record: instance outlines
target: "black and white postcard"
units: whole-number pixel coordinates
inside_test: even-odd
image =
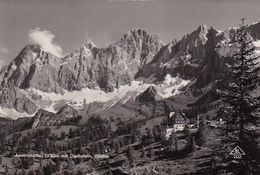
[[[260,170],[260,11],[260,0],[0,0],[0,175],[260,175]]]

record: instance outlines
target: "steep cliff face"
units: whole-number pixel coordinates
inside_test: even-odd
[[[256,22],[258,23],[255,23],[249,26],[248,29],[252,37],[256,40],[260,40],[260,22]]]
[[[21,89],[25,89],[29,87],[33,87],[46,92],[58,92],[58,86],[56,80],[57,78],[58,66],[61,62],[61,60],[50,53],[46,52],[41,49],[39,45],[27,45],[7,68],[2,74],[1,88],[12,87],[17,87]]]
[[[149,63],[162,46],[162,44],[157,35],[148,34],[148,33],[140,29],[134,29],[126,34],[117,42],[105,48],[98,48],[91,42],[87,42],[79,49],[63,58],[58,58],[50,53],[43,51],[39,45],[27,45],[11,63],[9,66],[1,70],[0,81],[0,88],[1,92],[0,97],[0,102],[3,107],[13,108],[18,111],[25,112],[32,114],[38,107],[34,100],[27,96],[22,94],[20,89],[34,88],[44,92],[50,92],[61,93],[67,90],[68,91],[79,90],[85,87],[93,89],[97,88],[109,92],[114,91],[114,88],[121,85],[130,84],[133,80],[135,75],[145,64]]]
[[[32,127],[48,126],[59,125],[63,122],[67,121],[68,120],[79,116],[79,112],[72,107],[67,105],[66,105],[62,108],[55,114],[42,109],[38,110],[38,112],[34,115],[32,125]]]
[[[168,73],[175,75],[180,74],[184,78],[189,79],[195,76],[197,71],[201,70],[201,64],[206,56],[206,50],[205,46],[207,41],[207,37],[208,29],[205,25],[201,25],[198,29],[187,35],[186,35],[178,42],[174,41],[163,47],[149,64],[145,65],[144,67],[138,75],[148,77],[155,73],[159,77],[164,77]]]
[[[2,107],[13,109],[14,109],[18,112],[22,113],[25,112],[29,114],[32,114],[39,108],[32,99],[24,94],[19,88],[15,87],[9,87],[1,90],[0,99],[1,108]],[[9,117],[11,117],[10,115]]]
[[[158,36],[149,34],[141,29],[136,29],[131,31],[126,34],[117,42],[113,44],[106,48],[96,48],[93,43],[89,42],[84,45],[78,50],[71,54],[65,57],[65,62],[61,65],[58,76],[58,81],[61,86],[66,89],[69,90],[79,89],[86,86],[91,88],[95,87],[99,87],[106,91],[113,91],[117,84],[122,85],[128,84],[132,81],[137,72],[141,69],[143,65],[149,63],[162,46],[162,42],[159,40]]]
[[[178,75],[182,78],[187,79],[194,80],[192,88],[202,88],[212,82],[220,79],[224,76],[226,67],[226,63],[230,62],[232,54],[235,48],[234,40],[234,36],[236,32],[236,28],[231,28],[224,31],[217,31],[214,27],[209,28],[205,25],[201,25],[194,31],[186,35],[178,42],[174,41],[162,47],[151,62],[145,65],[141,71],[136,76],[142,76],[147,78],[151,76],[155,76],[159,80],[163,79],[167,73],[175,77]],[[248,29],[255,41],[258,41],[260,36],[260,23],[256,23],[249,26]]]
[[[0,77],[1,84],[0,87],[0,101],[1,107],[12,108],[21,113],[25,112],[29,114],[33,114],[39,107],[30,96],[27,95],[21,90],[31,87],[47,92],[59,92],[59,87],[56,80],[57,78],[58,66],[62,61],[53,55],[42,50],[39,45],[27,45],[11,63],[8,67],[5,68]]]
[[[63,58],[58,58],[50,53],[44,51],[37,45],[27,45],[12,62],[9,66],[2,68],[0,75],[0,103],[2,107],[13,108],[18,111],[33,114],[43,103],[48,106],[53,102],[44,103],[41,98],[30,95],[29,89],[33,88],[40,91],[50,93],[58,93],[62,94],[68,91],[80,90],[83,88],[87,88],[95,90],[99,89],[106,92],[111,92],[123,85],[127,85],[131,86],[132,82],[141,78],[150,82],[158,84],[162,83],[167,75],[173,78],[177,77],[185,82],[189,82],[187,90],[196,89],[202,89],[207,86],[222,79],[226,70],[226,65],[231,59],[232,53],[235,48],[234,40],[235,28],[228,29],[224,31],[218,31],[212,27],[201,25],[195,30],[178,41],[174,40],[166,45],[164,45],[157,35],[150,34],[143,30],[139,29],[135,29],[125,34],[121,39],[105,48],[97,48],[90,40],[77,50]],[[256,23],[249,26],[248,29],[256,42],[260,40],[260,23]],[[87,98],[87,95],[81,99]]]
[[[63,89],[70,90],[78,90],[86,86],[91,88],[98,87],[107,91],[112,91],[117,84],[128,84],[133,80],[136,73],[141,69],[143,65],[149,63],[162,46],[162,43],[156,35],[152,35],[140,29],[134,29],[126,34],[117,42],[105,48],[96,48],[94,44],[90,42],[88,42],[79,49],[63,58],[58,58],[51,54],[44,51],[37,45],[30,45],[26,46],[2,74],[1,87],[17,87],[23,89],[30,87],[32,87],[45,92],[59,92]]]
[[[232,54],[236,48],[236,44],[234,42],[234,37],[237,30],[238,29],[234,28],[228,29],[222,32],[218,32],[214,30],[211,28],[208,32],[207,37],[207,41],[205,45],[206,53],[206,58],[204,62],[203,63],[203,67],[202,71],[198,74],[196,83],[195,83],[194,87],[198,88],[202,88],[210,83],[213,83],[225,77],[227,70],[227,66],[225,65],[229,64],[232,60]],[[255,41],[258,41],[260,36],[260,23],[256,23],[248,26],[248,30],[251,35]]]
[[[141,102],[147,102],[156,101],[161,99],[163,98],[159,96],[157,92],[157,89],[153,86],[148,87],[144,92],[143,92],[138,96],[136,97],[136,101]]]

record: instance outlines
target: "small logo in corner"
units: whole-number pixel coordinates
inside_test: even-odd
[[[237,146],[230,152],[230,156],[231,154],[234,158],[235,159],[241,159],[242,155],[245,155],[245,152],[238,146]]]

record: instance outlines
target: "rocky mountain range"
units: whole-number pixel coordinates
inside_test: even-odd
[[[24,116],[33,115],[38,116],[46,113],[38,110],[42,108],[50,112],[56,112],[61,110],[64,105],[68,105],[81,107],[85,98],[88,104],[95,101],[110,102],[106,107],[111,107],[119,102],[124,103],[132,99],[138,98],[140,102],[146,102],[147,100],[144,96],[148,95],[152,100],[156,100],[180,94],[187,94],[201,97],[212,90],[216,89],[217,84],[225,75],[226,63],[228,63],[235,47],[233,43],[233,38],[236,28],[231,28],[224,31],[219,31],[214,28],[201,25],[194,31],[186,35],[178,41],[174,40],[168,44],[164,44],[157,35],[148,33],[140,29],[134,29],[125,34],[121,39],[105,48],[98,48],[90,41],[86,42],[82,47],[70,54],[62,58],[58,58],[52,54],[45,51],[38,45],[27,45],[10,64],[3,69],[0,74],[0,104],[2,109],[0,115],[10,117],[14,112],[19,114],[19,117]],[[260,33],[260,23],[255,23],[248,26],[248,29],[255,41],[257,47],[259,47]],[[71,99],[73,99],[78,92],[85,92],[77,95],[80,100],[76,102],[70,101],[65,98],[70,94],[75,93]],[[99,94],[91,101],[90,98],[93,93]],[[62,106],[62,107],[54,111],[53,110],[55,106]],[[167,76],[172,78],[170,82],[167,82]],[[48,110],[51,106],[52,110]]]

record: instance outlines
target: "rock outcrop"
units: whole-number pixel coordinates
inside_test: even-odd
[[[24,48],[15,59],[11,62],[9,66],[3,68],[0,73],[0,104],[5,107],[13,108],[20,112],[34,113],[39,108],[32,98],[22,92],[28,88],[34,88],[44,92],[48,92],[63,93],[65,90],[70,91],[79,90],[85,87],[93,89],[97,88],[107,92],[112,92],[121,85],[131,84],[132,81],[140,77],[152,79],[156,83],[161,82],[168,73],[173,77],[179,77],[185,80],[190,80],[189,88],[196,89],[201,89],[208,85],[221,79],[225,73],[226,65],[230,60],[235,47],[234,40],[235,28],[228,29],[224,31],[217,31],[214,27],[209,28],[205,25],[201,25],[194,31],[186,35],[179,41],[174,40],[166,45],[164,45],[157,35],[150,34],[143,30],[139,29],[134,29],[126,34],[118,41],[105,48],[97,48],[90,40],[77,50],[63,58],[58,58],[50,53],[44,51],[37,45],[29,45]],[[254,23],[247,28],[256,41],[260,39],[260,23]]]
[[[147,78],[153,75],[159,80],[163,79],[167,73],[174,77],[178,75],[184,79],[196,80],[193,86],[195,88],[202,88],[212,82],[219,79],[223,78],[225,71],[226,67],[226,63],[230,62],[232,54],[235,48],[234,40],[234,36],[236,32],[236,28],[231,28],[224,31],[218,31],[212,27],[208,28],[206,25],[201,25],[194,31],[186,35],[178,42],[174,41],[162,47],[151,62],[145,65],[137,75],[137,77],[141,76]],[[259,40],[260,34],[260,23],[256,23],[248,26],[248,30],[251,34],[255,40]]]
[[[27,45],[19,54],[9,65],[6,70],[2,72],[1,87],[2,88],[12,87],[16,87],[21,89],[25,89],[31,87],[47,92],[58,92],[57,78],[58,68],[62,60],[51,54],[42,50],[39,45]]]
[[[99,88],[108,92],[113,91],[116,86],[127,84],[130,84],[133,80],[136,74],[142,67],[144,65],[150,62],[162,46],[162,43],[157,35],[152,35],[141,29],[134,29],[126,34],[117,42],[105,48],[98,48],[91,42],[87,42],[79,49],[68,55],[63,58],[58,58],[52,54],[44,51],[39,45],[27,45],[9,65],[9,66],[1,70],[0,81],[0,99],[1,105],[9,108],[13,108],[21,112],[25,112],[32,114],[39,107],[28,97],[21,95],[20,89],[35,88],[44,92],[51,92],[60,93],[66,90],[70,91],[79,90],[84,87],[95,88]]]
[[[153,86],[148,87],[143,93],[142,93],[138,96],[136,97],[136,101],[141,102],[149,102],[156,101],[161,99],[163,98],[159,96],[155,87]]]
[[[22,113],[25,112],[29,114],[31,114],[35,113],[36,110],[37,112],[38,107],[31,98],[25,95],[19,88],[15,87],[8,87],[10,88],[5,88],[1,90],[0,99],[0,103],[2,108],[3,107],[14,109],[18,112]]]
[[[43,109],[39,109],[37,113],[36,113],[32,119],[34,120],[32,126],[32,127],[47,126],[61,125],[64,122],[68,120],[79,116],[79,112],[75,109],[72,107],[68,105],[66,105],[56,113],[49,112]]]
[[[162,46],[162,44],[157,35],[149,34],[143,30],[139,29],[134,29],[126,34],[117,42],[105,48],[97,48],[92,42],[88,42],[79,49],[63,58],[58,58],[51,54],[42,50],[39,45],[30,45],[26,46],[8,67],[1,73],[1,87],[17,87],[23,89],[30,87],[32,87],[45,92],[59,92],[63,89],[70,90],[78,90],[86,86],[91,88],[98,87],[107,91],[113,91],[116,83],[123,84],[128,84],[133,80],[135,75],[142,67],[144,65],[150,62]]]
[[[79,89],[85,86],[92,88],[97,86],[102,89],[106,91],[113,91],[116,85],[117,84],[122,85],[129,84],[134,78],[136,74],[142,67],[144,65],[150,62],[162,46],[162,42],[159,40],[158,36],[149,34],[141,29],[136,29],[125,34],[121,40],[111,45],[106,48],[96,48],[93,43],[89,42],[84,45],[78,50],[69,55],[64,58],[65,62],[61,65],[58,76],[58,82],[60,86],[68,90],[72,90]]]

